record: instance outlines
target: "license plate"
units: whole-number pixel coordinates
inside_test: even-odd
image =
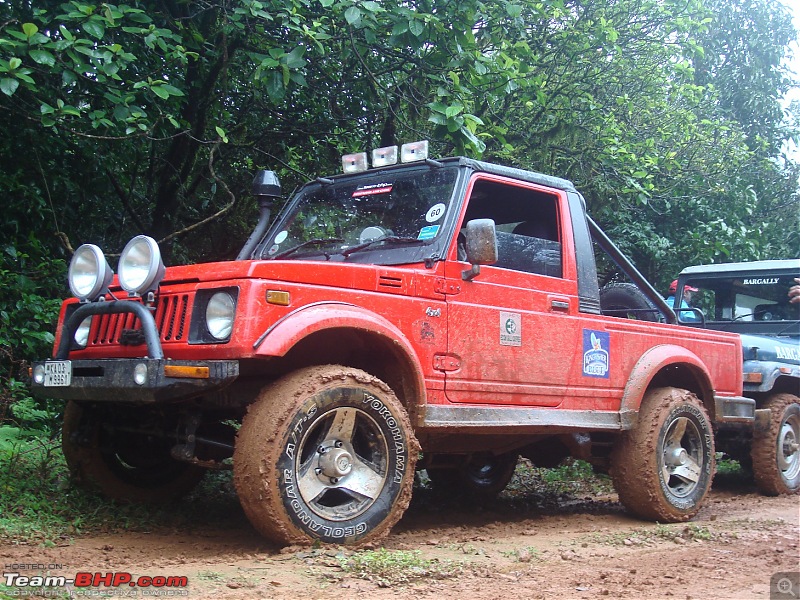
[[[58,387],[69,386],[71,382],[72,371],[71,366],[71,361],[49,361],[44,363],[45,371],[44,387]]]

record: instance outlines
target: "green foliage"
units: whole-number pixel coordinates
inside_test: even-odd
[[[795,35],[788,13],[776,3],[719,0],[583,2],[579,0],[400,4],[343,0],[277,2],[248,0],[200,5],[141,1],[118,5],[74,1],[0,6],[0,85],[9,115],[8,131],[37,126],[40,166],[26,170],[30,182],[44,170],[48,143],[67,159],[53,185],[78,181],[52,200],[51,210],[65,219],[61,227],[69,239],[93,241],[116,252],[133,233],[148,232],[160,239],[219,212],[223,217],[168,241],[166,253],[184,261],[233,256],[254,218],[255,209],[238,202],[257,166],[276,166],[290,188],[305,176],[335,170],[340,153],[430,136],[438,152],[478,155],[571,178],[579,184],[598,220],[623,238],[643,224],[636,246],[648,275],[677,270],[681,262],[756,258],[793,251],[777,225],[776,202],[797,206],[797,171],[773,162],[784,140],[798,133],[782,122],[779,97],[792,82],[780,62]]]
[[[56,261],[35,260],[12,245],[6,245],[0,256],[0,426],[7,422],[13,422],[25,431],[50,436],[53,431],[53,411],[44,406],[37,405],[28,395],[26,384],[27,368],[31,360],[49,355],[54,341],[53,334],[61,301],[44,295],[50,292],[54,272],[59,273],[64,264]],[[33,243],[34,251],[40,249]]]
[[[3,426],[0,430],[0,540],[7,542],[51,546],[60,544],[81,533],[122,530],[140,530],[159,525],[179,526],[183,524],[199,522],[211,516],[220,520],[241,515],[228,472],[210,474],[190,496],[182,502],[182,511],[160,510],[140,505],[119,505],[76,486],[70,479],[60,446],[60,439],[49,439],[28,429]]]
[[[518,463],[514,476],[504,492],[504,496],[520,499],[527,497],[545,497],[552,500],[561,497],[573,497],[591,495],[601,495],[613,492],[613,486],[608,476],[594,473],[591,465],[584,461],[569,458],[557,467],[551,469],[536,467],[526,460],[522,460]]]

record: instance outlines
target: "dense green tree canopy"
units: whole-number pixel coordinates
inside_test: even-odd
[[[289,191],[304,179],[338,170],[340,154],[423,138],[432,139],[435,154],[462,153],[573,179],[586,196],[590,212],[656,284],[663,287],[683,265],[705,262],[787,257],[800,255],[798,166],[780,156],[784,141],[798,136],[797,111],[787,115],[779,100],[796,81],[782,64],[796,33],[787,8],[770,0],[480,0],[387,2],[375,0],[155,0],[113,4],[84,1],[0,1],[0,109],[4,219],[0,223],[0,342],[7,366],[32,352],[30,344],[44,343],[71,247],[87,241],[117,253],[131,236],[144,231],[164,242],[170,262],[232,258],[256,218],[247,190],[256,168],[275,168]],[[20,333],[20,319],[30,326]]]

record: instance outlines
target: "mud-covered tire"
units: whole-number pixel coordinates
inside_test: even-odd
[[[255,528],[266,537],[285,544],[307,544],[317,541],[339,544],[362,544],[382,538],[400,518],[409,505],[419,449],[406,412],[390,388],[378,379],[358,369],[330,365],[301,369],[266,387],[248,410],[238,434],[234,454],[234,483],[244,511]]]
[[[660,320],[660,312],[641,290],[633,284],[627,283],[611,283],[600,289],[600,303],[602,313],[606,315],[650,322],[656,322]]]
[[[69,402],[66,407],[62,429],[62,449],[73,481],[78,485],[99,492],[108,498],[122,502],[150,504],[162,504],[176,500],[191,491],[203,478],[206,469],[170,458],[170,449],[174,441],[162,437],[137,434],[115,427],[124,424],[128,430],[136,427],[132,413],[124,411],[101,411],[92,406]],[[145,409],[137,409],[136,413],[146,418]]]
[[[428,469],[427,473],[435,489],[439,491],[455,494],[459,497],[471,500],[487,500],[493,498],[505,489],[512,478],[518,461],[518,456],[515,452],[498,455],[479,454],[471,456],[461,465],[454,468]]]
[[[643,399],[635,428],[622,433],[611,454],[611,476],[621,502],[629,511],[643,518],[661,522],[679,522],[688,520],[698,512],[711,485],[715,469],[715,460],[713,434],[708,414],[702,404],[694,394],[685,390],[667,387],[650,390]]]
[[[769,428],[765,431],[754,433],[751,447],[752,469],[755,482],[759,490],[766,495],[797,494],[800,490],[800,416],[800,397],[786,393],[780,393],[769,397],[762,407],[770,409],[771,413]]]

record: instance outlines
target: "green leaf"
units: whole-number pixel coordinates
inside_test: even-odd
[[[445,112],[445,116],[449,119],[454,117],[462,112],[464,107],[459,105],[448,106]]]
[[[293,69],[298,69],[303,67],[308,63],[303,57],[305,51],[305,47],[299,46],[293,50],[285,56],[285,64],[288,68]]]
[[[506,7],[506,11],[508,15],[512,18],[517,18],[521,16],[522,12],[522,6],[514,4],[507,4]]]
[[[169,91],[163,88],[166,86],[155,85],[150,87],[151,91],[159,97],[163,99],[168,99],[170,95]]]
[[[416,37],[420,37],[424,33],[425,27],[424,23],[420,20],[416,19],[409,21],[409,29],[412,34]]]
[[[64,25],[60,25],[59,30],[64,38],[68,41],[70,42],[74,41],[75,37],[74,36]]]
[[[181,97],[185,95],[183,91],[169,84],[166,84],[159,87],[167,91],[170,96],[177,96]]]
[[[45,50],[36,49],[29,51],[29,55],[36,63],[41,64],[48,66],[55,66],[55,57],[49,52]]]
[[[361,20],[362,14],[361,10],[355,6],[350,6],[345,12],[345,18],[348,23],[352,26],[358,26]]]
[[[100,21],[96,20],[91,20],[82,24],[82,29],[88,34],[93,37],[97,39],[102,39],[105,33],[105,27]]]
[[[32,23],[27,22],[22,25],[22,29],[27,38],[31,38],[35,34],[38,32],[38,27]]]
[[[285,88],[283,84],[283,76],[282,71],[274,70],[269,72],[266,82],[266,87],[268,95],[273,102],[277,102],[283,98],[285,94]]]
[[[475,149],[478,154],[482,154],[486,148],[486,144],[481,140],[474,134],[465,128],[461,130],[462,135],[466,138],[471,146]]]
[[[11,78],[4,78],[0,80],[0,91],[1,91],[8,96],[12,96],[16,91],[19,85],[19,81],[15,79]]]
[[[9,66],[9,70],[14,70],[20,67],[22,63],[21,59],[17,57],[14,57],[9,60],[8,64]]]

